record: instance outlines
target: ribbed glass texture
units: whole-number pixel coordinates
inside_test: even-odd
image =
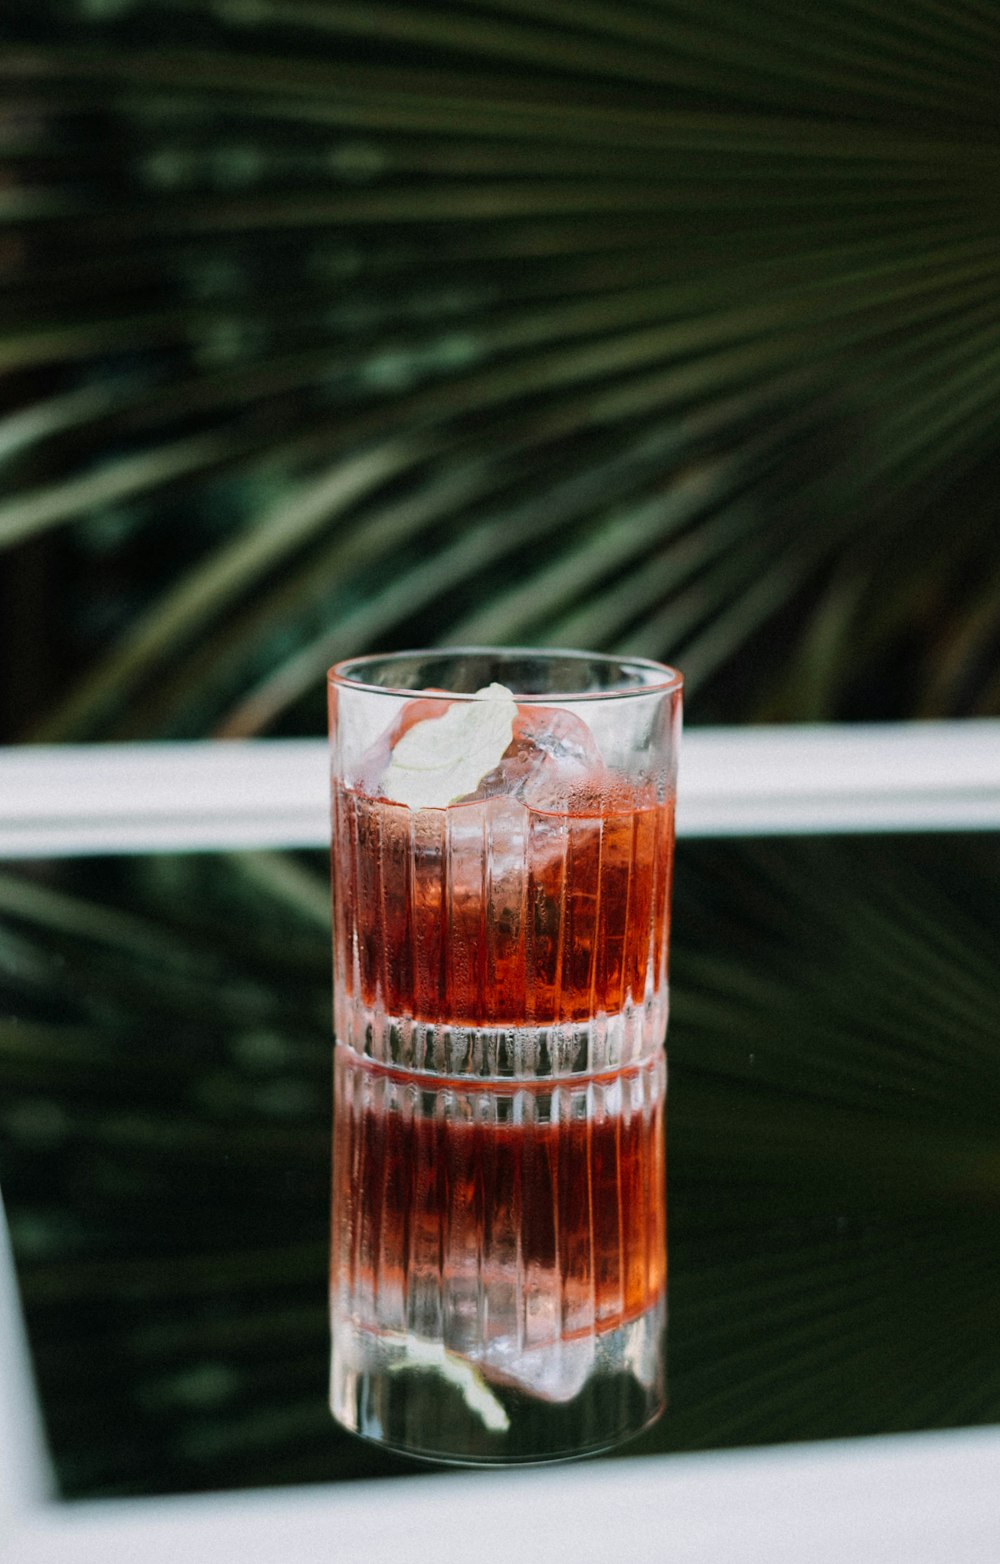
[[[541,1368],[547,1396],[564,1401],[577,1392],[594,1357],[594,1338],[640,1317],[656,1303],[664,1289],[666,1266],[663,1147],[664,1058],[660,1051],[638,1066],[605,1076],[550,1083],[437,1082],[360,1059],[350,1049],[336,1048],[333,1279],[336,1311],[361,1331],[414,1333],[532,1391]]]
[[[456,1073],[539,1075],[601,1070],[639,1059],[662,1042],[666,1021],[666,961],[673,836],[673,797],[588,815],[533,810],[515,798],[497,797],[442,809],[415,810],[362,796],[337,782],[334,789],[335,962],[335,1023],[337,1036],[357,1051],[386,1062]]]

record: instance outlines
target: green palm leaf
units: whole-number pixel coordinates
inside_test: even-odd
[[[962,525],[969,487],[991,451],[1000,362],[995,322],[997,287],[995,20],[988,8],[942,3],[889,8],[842,0],[832,7],[663,3],[271,4],[261,0],[82,0],[78,6],[15,7],[0,71],[14,109],[7,122],[0,364],[11,385],[0,435],[7,482],[0,531],[12,579],[73,579],[73,601],[49,600],[62,680],[20,641],[7,661],[41,670],[27,735],[47,739],[316,730],[323,663],[371,645],[453,640],[471,634],[637,649],[684,665],[696,717],[865,715],[867,695],[844,652],[862,635],[892,714],[987,711],[993,703],[997,618],[966,584],[997,568],[995,530]],[[950,582],[951,624],[969,622],[944,673],[928,593]],[[885,602],[878,550],[899,563],[891,602]],[[747,465],[745,453],[772,429],[775,458]]]

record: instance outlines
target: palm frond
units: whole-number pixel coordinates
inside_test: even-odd
[[[13,564],[39,557],[80,585],[53,633],[71,681],[50,686],[26,735],[73,738],[311,729],[322,719],[314,686],[326,656],[407,641],[447,641],[479,624],[499,641],[522,635],[634,647],[689,666],[695,716],[854,714],[860,689],[833,636],[819,674],[813,621],[830,568],[877,537],[908,560],[892,613],[872,619],[873,595],[852,586],[881,668],[897,667],[916,638],[935,639],[926,581],[997,568],[995,554],[959,525],[912,553],[906,541],[989,453],[1000,370],[996,336],[997,214],[986,194],[996,165],[993,13],[967,4],[793,6],[536,0],[442,6],[136,0],[111,7],[15,7],[0,73],[8,93],[0,363],[11,387],[0,429],[8,492],[0,507],[0,544]],[[896,713],[988,709],[995,637],[988,611],[971,604],[960,674],[942,678],[931,655],[887,697]],[[804,403],[818,409],[808,484],[790,432],[776,468],[758,467],[738,491],[721,480],[768,417],[789,430]],[[535,546],[525,521],[517,576],[497,561],[531,498],[554,501],[572,472],[582,498]],[[677,524],[695,470],[718,472],[715,496]],[[629,451],[659,433],[662,454],[637,481]],[[597,602],[590,562],[602,559],[618,606]],[[629,572],[650,586],[631,621],[622,612]]]

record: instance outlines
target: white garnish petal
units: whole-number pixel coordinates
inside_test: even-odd
[[[511,742],[517,707],[512,694],[504,685],[494,683],[476,692],[473,701],[456,701],[442,716],[415,723],[397,742],[380,788],[386,798],[414,809],[432,807],[441,808],[475,790],[482,778],[495,768]]]
[[[487,1384],[481,1371],[461,1355],[447,1349],[441,1344],[428,1341],[406,1333],[406,1356],[400,1360],[388,1363],[389,1373],[430,1367],[436,1369],[444,1379],[457,1388],[470,1411],[479,1416],[486,1428],[495,1432],[506,1432],[510,1425],[509,1417],[503,1405]]]

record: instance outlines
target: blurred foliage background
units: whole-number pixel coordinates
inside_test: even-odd
[[[1000,707],[1000,536],[994,524],[996,409],[1000,395],[1000,241],[997,11],[979,0],[759,0],[371,0],[7,0],[4,11],[0,270],[2,652],[6,736],[50,740],[321,732],[323,669],[344,653],[449,640],[569,644],[662,656],[684,667],[693,720],[779,720],[977,714]]]
[[[573,645],[663,656],[685,670],[690,720],[746,722],[982,715],[1000,710],[1000,535],[994,521],[1000,366],[1000,25],[987,0],[4,0],[0,34],[0,739],[49,742],[323,732],[325,667],[350,652],[459,640]],[[132,1492],[357,1475],[402,1468],[335,1433],[323,1406],[329,1087],[329,969],[326,867],[310,857],[256,854],[11,866],[0,877],[0,1163],[50,1436],[64,1493]],[[671,1064],[672,1412],[640,1446],[664,1450],[998,1419],[996,843],[991,839],[888,842],[682,843],[678,871]]]

